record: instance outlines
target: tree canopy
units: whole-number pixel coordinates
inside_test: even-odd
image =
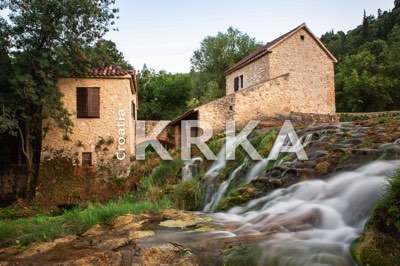
[[[57,80],[61,77],[81,74],[88,70],[94,63],[95,59],[91,58],[92,53],[87,50],[108,31],[112,29],[118,10],[114,6],[116,0],[73,0],[69,1],[49,0],[3,0],[0,5],[0,9],[6,9],[9,13],[8,20],[1,18],[0,23],[0,42],[2,47],[0,64],[8,65],[10,72],[0,78],[1,85],[0,98],[1,114],[0,131],[18,135],[30,174],[28,180],[28,194],[34,193],[40,158],[41,140],[43,135],[42,124],[43,119],[53,119],[59,127],[63,128],[67,133],[71,131],[72,125],[68,112],[64,107],[61,101],[62,95],[57,86]]]
[[[200,43],[200,49],[196,50],[191,58],[191,72],[193,80],[193,89],[191,95],[193,97],[204,103],[224,95],[225,93],[225,71],[227,70],[245,56],[263,44],[258,42],[253,38],[235,28],[229,27],[226,32],[220,32],[215,36],[208,36]]]
[[[154,69],[148,68],[145,64],[140,72],[139,70],[137,77],[139,89],[140,87],[139,98],[139,102],[140,106],[138,112],[138,118],[144,120],[171,120],[186,111],[187,104],[192,86],[190,74],[173,74],[162,71],[156,72]]]
[[[395,1],[395,8],[391,11],[387,11],[383,12],[379,9],[376,17],[364,13],[362,24],[347,33],[340,31],[336,33],[332,31],[325,34],[321,37],[322,41],[334,55],[338,58],[339,62],[336,66],[336,73],[335,77],[336,85],[336,98],[337,110],[341,112],[352,112],[375,111],[396,110],[400,110],[400,81],[398,73],[400,73],[400,14],[399,1]]]

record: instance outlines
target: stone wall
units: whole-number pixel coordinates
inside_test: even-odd
[[[291,36],[272,49],[272,53],[269,54],[270,70],[271,77],[276,77],[290,72],[290,79],[288,84],[291,94],[288,100],[288,105],[293,112],[328,114],[335,114],[335,98],[334,75],[334,64],[333,60],[307,30],[302,28]]]
[[[337,121],[336,114],[312,112],[312,108],[306,112],[296,111],[296,103],[301,102],[303,99],[298,99],[291,86],[292,74],[285,74],[269,80],[255,85],[249,88],[244,89],[201,106],[195,108],[199,115],[198,119],[207,122],[213,127],[214,131],[221,131],[225,129],[227,120],[235,120],[237,128],[243,127],[251,120],[260,120],[266,122],[275,122],[283,119],[292,119],[296,122],[324,123]],[[313,105],[313,103],[304,103],[304,105]]]
[[[164,128],[164,129],[157,137],[157,139],[161,141],[161,143],[166,145],[167,146],[174,146],[174,130],[175,130],[172,126],[168,126]],[[160,121],[146,120],[145,123],[145,132],[146,136],[151,132]],[[136,143],[139,144],[146,141],[150,140],[150,138],[145,137],[147,138],[136,138]]]
[[[58,85],[60,90],[63,94],[63,103],[68,110],[72,114],[70,118],[74,124],[72,134],[66,135],[50,121],[45,121],[42,127],[50,127],[50,131],[46,135],[43,141],[42,150],[42,160],[47,157],[51,157],[55,152],[62,152],[67,156],[78,158],[78,163],[80,166],[83,152],[92,152],[92,165],[98,165],[111,159],[117,157],[117,150],[125,149],[125,159],[120,161],[122,164],[129,164],[130,158],[135,153],[135,121],[131,115],[132,101],[137,105],[137,98],[131,93],[131,84],[132,80],[130,75],[125,76],[101,78],[68,78],[60,79]],[[100,118],[77,118],[77,87],[100,87]],[[122,133],[121,129],[125,130],[125,144],[121,138]],[[117,127],[118,123],[122,124],[125,121],[125,127]],[[121,119],[119,123],[117,119]]]
[[[235,93],[234,90],[234,81],[235,77],[239,77],[239,76],[243,75],[243,87],[242,89],[250,87],[260,83],[260,82],[265,81],[271,78],[270,71],[269,55],[267,54],[248,65],[247,65],[236,71],[227,75],[226,78],[226,95]]]
[[[327,114],[331,115],[335,114],[334,61],[306,29],[302,28],[286,39],[279,43],[267,54],[253,62],[227,75],[225,80],[227,81],[226,90],[227,95],[234,94],[234,78],[243,75],[244,87],[237,92],[236,102],[235,117],[239,119],[247,119],[247,113],[253,109],[256,114],[288,113],[291,112],[308,113]],[[255,87],[264,82],[259,91],[258,97],[269,97],[269,100],[257,99],[257,94],[252,94],[248,88]],[[275,78],[290,74],[290,78],[284,81],[285,84]],[[275,84],[270,83],[271,79],[276,81]],[[249,96],[246,100],[242,96]],[[240,94],[241,91],[247,91],[243,94]]]

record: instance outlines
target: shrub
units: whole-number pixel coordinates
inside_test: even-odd
[[[182,182],[176,185],[173,189],[171,193],[171,201],[175,204],[177,208],[185,210],[197,210],[201,203],[202,196],[199,182],[195,179],[191,179]]]
[[[181,171],[181,170],[184,165],[181,159],[179,158],[175,158],[174,160],[170,161],[163,161],[160,165],[160,166],[156,168],[154,173],[153,176],[154,183],[157,185],[162,185],[167,184],[176,183],[177,179],[177,177],[180,177]]]

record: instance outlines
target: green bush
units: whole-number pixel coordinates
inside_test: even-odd
[[[193,211],[198,209],[201,203],[202,196],[199,182],[195,179],[191,179],[182,182],[178,184],[172,189],[170,197],[171,197],[171,201],[175,204],[177,208],[185,210],[189,210]]]
[[[170,161],[164,161],[156,168],[154,173],[153,176],[154,183],[157,185],[162,185],[166,184],[177,183],[176,182],[180,176],[181,172],[181,170],[184,165],[181,159],[179,158],[175,158],[174,160]]]

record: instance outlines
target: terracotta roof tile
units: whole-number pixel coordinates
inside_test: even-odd
[[[119,66],[111,65],[112,66],[107,66],[102,68],[96,69],[94,69],[88,72],[86,75],[90,77],[106,77],[119,76],[123,76],[129,74],[131,74],[135,71],[133,70],[127,70],[120,67]]]

